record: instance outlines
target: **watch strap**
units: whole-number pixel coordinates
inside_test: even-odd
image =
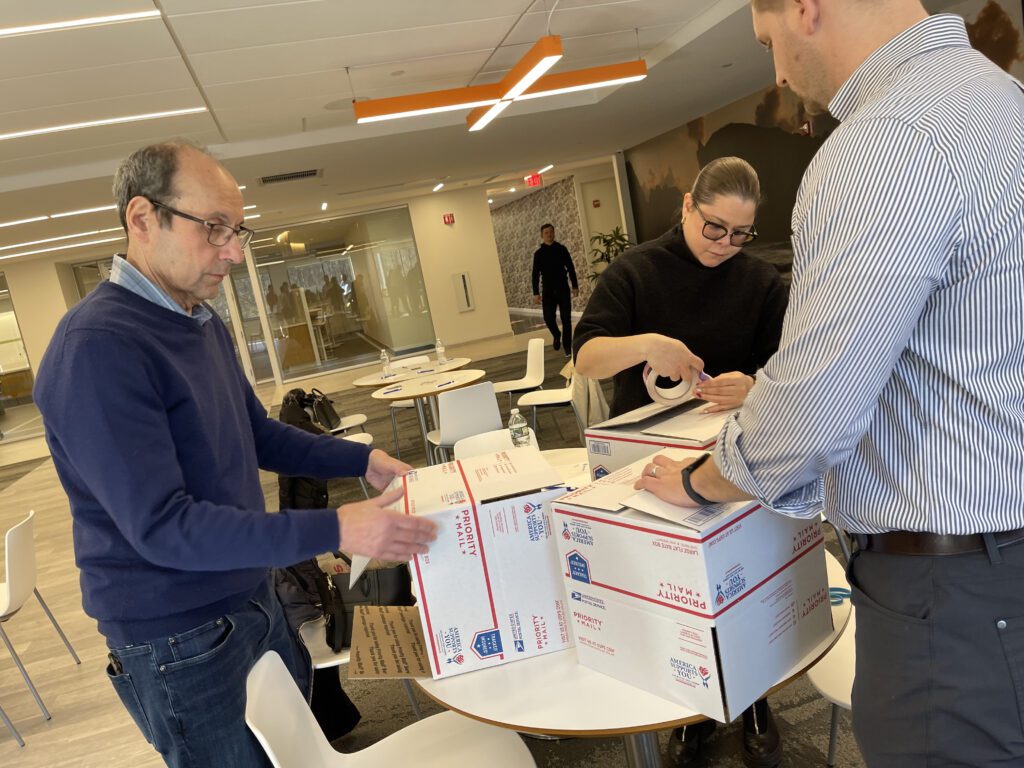
[[[684,491],[691,500],[703,506],[712,504],[713,502],[705,498],[694,489],[691,482],[691,473],[694,471],[709,459],[711,455],[709,452],[704,454],[682,470],[681,474]]]

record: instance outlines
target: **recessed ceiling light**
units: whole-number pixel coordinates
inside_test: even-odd
[[[553,169],[553,164],[549,164],[537,172],[538,174],[542,174]]]
[[[44,215],[40,216],[23,219],[0,223],[0,228],[13,226],[47,220],[50,217]]]
[[[4,37],[45,32],[80,27],[118,23],[141,20],[160,16],[160,10],[147,11],[96,17],[85,18],[74,20],[0,29],[0,37]]]
[[[255,204],[251,204],[249,205],[243,206],[243,210],[249,210],[254,209],[258,206]]]
[[[60,125],[14,132],[0,135],[0,141],[81,129],[86,128],[141,121],[206,112],[207,108],[203,106],[161,112],[124,116],[84,122]]]
[[[243,190],[247,189],[247,186],[245,185],[239,185],[238,188],[239,190]]]
[[[489,203],[487,204],[493,204],[494,201],[493,198],[488,198],[487,202]]]
[[[437,192],[441,190],[444,186],[444,182],[439,182],[438,184],[433,187],[433,192]]]
[[[4,246],[0,246],[0,251],[10,250],[21,247],[30,247],[30,246],[59,241],[107,233],[120,230],[120,227],[114,227],[105,229],[88,231],[25,242]]]
[[[512,187],[507,190],[511,193],[517,192],[515,187]]]
[[[116,237],[108,238],[66,245],[64,245],[0,256],[0,260],[9,259],[24,256],[76,248],[116,241],[123,240],[124,235]]]
[[[98,212],[117,209],[115,204],[108,205],[57,213],[50,214],[50,218],[59,218]]]
[[[322,202],[321,205],[321,211],[326,211],[328,207],[328,203],[326,202]]]

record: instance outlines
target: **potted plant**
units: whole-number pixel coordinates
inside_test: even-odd
[[[589,276],[590,280],[597,280],[611,262],[627,249],[633,245],[628,236],[621,231],[620,227],[616,226],[611,232],[594,234],[590,239],[591,247],[591,271]]]

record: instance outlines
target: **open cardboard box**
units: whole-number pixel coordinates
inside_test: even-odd
[[[647,492],[636,493],[631,487],[651,457],[647,457],[555,500],[551,506],[580,663],[725,722],[736,717],[832,631],[822,531],[818,520],[799,520],[780,516],[752,502],[686,509],[662,502]],[[693,453],[676,449],[658,452],[678,460]]]

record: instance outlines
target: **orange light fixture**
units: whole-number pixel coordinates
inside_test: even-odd
[[[473,109],[467,118],[470,131],[480,131],[515,101],[637,81],[646,77],[647,69],[643,60],[550,75],[546,74],[563,56],[560,37],[550,35],[541,38],[516,64],[499,83],[436,91],[353,103],[358,124],[464,109]]]

